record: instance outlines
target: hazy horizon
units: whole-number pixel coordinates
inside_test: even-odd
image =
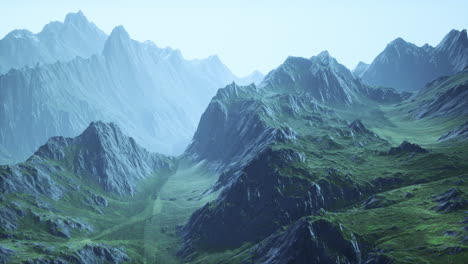
[[[419,46],[427,43],[434,46],[452,29],[460,30],[468,27],[468,17],[464,14],[468,7],[468,1],[450,1],[450,4],[436,1],[380,1],[376,3],[369,0],[361,1],[360,5],[335,1],[322,2],[314,1],[290,1],[286,4],[275,1],[258,1],[254,3],[243,0],[229,3],[210,0],[203,0],[196,3],[182,0],[169,2],[137,0],[130,3],[122,0],[110,2],[106,1],[68,1],[46,0],[39,3],[23,0],[2,4],[2,25],[0,29],[0,39],[14,29],[27,29],[35,33],[40,32],[44,25],[52,21],[63,21],[67,13],[82,11],[87,18],[108,34],[118,25],[123,25],[132,38],[140,41],[151,40],[161,47],[169,47],[180,50],[186,59],[204,58],[213,55],[218,55],[224,63],[238,76],[244,76],[257,69],[265,74],[282,63],[287,56],[311,57],[326,49],[342,63],[352,70],[360,60],[368,63],[384,49],[387,44],[395,38],[400,37]]]

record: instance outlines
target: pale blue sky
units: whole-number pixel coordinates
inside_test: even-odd
[[[135,40],[152,40],[159,46],[167,46],[180,49],[186,58],[200,58],[217,53],[226,65],[237,75],[245,75],[256,69],[265,73],[281,64],[288,55],[309,57],[326,49],[341,62],[352,69],[360,59],[369,63],[389,42],[397,37],[401,37],[418,45],[428,43],[435,46],[450,29],[462,29],[468,27],[468,1],[464,0],[391,0],[320,1],[306,0],[240,0],[234,1],[212,0],[134,0],[130,1],[118,0],[28,0],[0,0],[0,38],[16,28],[25,28],[37,33],[47,22],[55,20],[63,21],[66,13],[82,10],[87,17],[108,34],[115,25],[123,25]]]

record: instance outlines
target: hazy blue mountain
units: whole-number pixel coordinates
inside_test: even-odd
[[[241,86],[233,82],[217,92],[202,115],[191,144],[183,155],[175,158],[147,151],[115,123],[91,122],[75,137],[52,137],[25,162],[0,167],[0,260],[5,262],[72,263],[235,263],[357,263],[376,264],[397,262],[401,259],[415,259],[430,263],[445,263],[448,258],[457,263],[464,262],[464,211],[468,210],[467,163],[465,101],[466,71],[439,79],[412,97],[393,89],[367,86],[325,51],[309,59],[290,57],[258,85]],[[24,87],[32,77],[35,90],[26,90],[42,100],[40,104],[20,104],[14,111],[7,107],[8,113],[21,113],[21,106],[29,106],[25,111],[33,113],[29,120],[33,124],[36,116],[47,117],[51,124],[60,123],[60,116],[72,125],[82,118],[110,110],[128,131],[138,134],[141,109],[175,111],[158,98],[154,107],[153,77],[165,69],[174,74],[187,70],[186,77],[193,70],[219,60],[215,56],[203,61],[184,61],[178,51],[157,48],[154,44],[132,41],[123,27],[117,27],[109,37],[101,56],[10,72],[7,76]],[[65,105],[79,110],[70,113],[58,108],[56,100],[47,101],[49,94]],[[171,115],[170,121],[186,122],[181,115]],[[13,88],[4,97],[18,99]],[[165,89],[157,92],[174,101]],[[157,63],[163,64],[157,72],[150,71]],[[430,241],[450,241],[450,248],[443,244]],[[178,127],[166,119],[165,124],[173,128]],[[425,228],[429,225],[435,231],[429,234]],[[430,113],[423,116],[414,115],[422,111]],[[28,73],[29,78],[13,78]],[[116,101],[124,108],[115,110]]]
[[[12,161],[11,157],[16,160],[23,160],[51,136],[75,136],[94,120],[112,121],[120,125],[125,132],[134,136],[137,142],[152,150],[174,154],[182,152],[192,136],[201,114],[218,88],[239,79],[215,56],[199,60],[185,60],[179,51],[168,48],[160,48],[150,41],[142,43],[132,40],[123,27],[117,26],[102,45],[102,52],[89,58],[78,57],[68,61],[60,61],[50,64],[44,64],[12,70],[0,76],[0,101],[3,106],[0,110],[0,144],[2,151],[3,163]],[[82,13],[68,15],[65,25],[86,21]]]
[[[76,13],[71,13],[67,15],[63,23],[56,21],[45,25],[41,32],[34,34],[27,30],[15,30],[6,35],[0,42],[0,74],[5,73],[12,68],[18,69],[27,66],[34,66],[38,63],[52,63],[58,61],[67,61],[78,56],[85,58],[101,52],[107,37],[94,23],[88,21],[82,12],[80,11]]]
[[[239,84],[244,85],[248,85],[252,83],[256,84],[256,85],[260,84],[263,80],[265,76],[260,72],[259,71],[255,71],[253,72],[247,76],[240,78],[236,81]]]
[[[468,64],[468,43],[466,30],[458,31],[452,29],[435,48],[427,44],[421,47],[419,47],[400,38],[398,38],[391,42],[387,46],[364,71],[356,75],[371,85],[390,87],[403,91],[416,91],[421,89],[428,83],[439,77],[452,74],[465,68]]]
[[[369,66],[369,64],[365,63],[361,61],[360,61],[352,71],[352,72],[355,76],[360,77],[364,71],[366,71]]]

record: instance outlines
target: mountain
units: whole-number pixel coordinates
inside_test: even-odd
[[[358,77],[362,75],[362,73],[366,71],[369,66],[369,64],[365,63],[361,61],[360,61],[352,71],[352,72],[355,76],[359,76]]]
[[[261,83],[265,76],[260,72],[259,71],[255,71],[250,74],[249,75],[238,79],[237,82],[242,85],[248,85],[252,83],[256,84],[257,85]]]
[[[71,13],[67,15],[63,23],[57,21],[49,23],[43,28],[41,32],[34,34],[27,30],[15,30],[6,35],[0,42],[0,74],[8,72],[12,68],[18,69],[26,66],[33,67],[38,63],[52,63],[58,61],[68,61],[78,56],[80,57],[87,58],[102,51],[107,36],[94,24],[88,21],[82,12],[80,11],[76,13]]]
[[[462,118],[466,118],[468,115],[468,102],[464,99],[468,97],[468,68],[453,75],[441,77],[430,83],[416,94],[411,101],[401,105],[402,110],[410,114],[417,119],[441,117]]]
[[[299,91],[308,93],[318,101],[322,103],[343,104],[349,104],[356,100],[356,94],[359,88],[357,83],[351,72],[344,66],[340,64],[326,51],[309,59],[294,57],[290,57],[279,67],[268,74],[260,86],[266,86],[277,87],[282,90],[295,91]]]
[[[401,91],[417,91],[421,89],[428,83],[439,77],[452,74],[462,70],[468,65],[468,43],[466,30],[458,31],[452,29],[435,48],[427,44],[421,47],[419,47],[400,38],[394,40],[378,55],[365,71],[357,72],[357,76],[369,84],[377,86],[391,87]]]
[[[127,195],[134,195],[137,182],[152,175],[155,171],[170,168],[172,160],[162,155],[151,153],[139,146],[132,138],[125,136],[118,126],[112,123],[93,122],[78,136],[74,138],[68,138],[59,136],[51,138],[42,146],[24,164],[3,167],[1,190],[5,194],[18,192],[32,194],[48,194],[50,198],[59,199],[63,194],[64,188],[49,176],[55,172],[67,169],[91,183],[99,185],[105,191],[122,196]],[[46,162],[51,160],[62,165],[60,169]],[[30,175],[23,171],[30,171],[34,178]]]
[[[419,101],[419,93],[410,98],[391,89],[369,87],[362,83],[327,53],[322,53],[309,59],[290,57],[280,66],[268,74],[260,85],[239,86],[232,84],[220,89],[203,114],[191,144],[184,156],[208,164],[221,175],[213,189],[220,190],[219,196],[195,212],[181,231],[184,243],[179,255],[189,262],[202,263],[211,256],[216,256],[214,263],[301,263],[301,259],[318,260],[314,263],[340,262],[345,263],[391,263],[405,257],[438,263],[451,254],[459,261],[465,256],[461,251],[428,243],[433,239],[444,239],[444,230],[460,230],[463,219],[462,210],[467,209],[466,188],[456,193],[434,207],[433,198],[455,186],[466,169],[466,141],[440,147],[432,145],[430,151],[413,142],[424,142],[429,135],[435,145],[441,131],[449,132],[448,123],[463,124],[467,117],[459,110],[436,119],[423,117],[415,129],[408,129],[415,120],[404,106]],[[439,231],[429,235],[415,224],[406,222],[408,212],[419,219],[427,214],[435,217],[429,222]],[[441,212],[446,204],[450,209],[446,212],[456,220],[448,226],[440,226],[445,216]],[[423,238],[419,241],[409,242],[405,237],[405,232]],[[407,250],[411,242],[416,247],[423,245],[429,250]],[[463,247],[463,240],[457,236],[452,247]],[[443,89],[439,86],[437,96],[444,97]],[[456,108],[463,106],[458,99]],[[379,231],[370,227],[375,225]]]
[[[76,138],[54,137],[41,147],[25,162],[19,164],[0,166],[0,228],[1,240],[0,258],[1,262],[16,263],[121,263],[129,261],[132,255],[127,248],[123,248],[102,239],[83,239],[100,232],[108,226],[114,226],[108,222],[120,219],[127,219],[140,212],[142,200],[134,194],[144,193],[146,184],[151,190],[145,194],[145,201],[156,193],[153,182],[163,181],[177,167],[174,159],[163,155],[149,152],[137,144],[132,138],[127,136],[114,123],[93,122]],[[38,243],[31,245],[24,243],[28,237],[38,239]],[[20,243],[10,244],[10,238],[19,239]],[[81,238],[79,243],[74,242],[74,238]]]
[[[91,121],[100,120],[117,123],[126,133],[133,135],[138,143],[149,149],[168,154],[180,154],[189,142],[202,112],[217,89],[237,79],[216,55],[202,60],[185,60],[179,51],[168,48],[160,48],[150,41],[142,43],[131,39],[129,35],[122,26],[117,26],[104,42],[102,52],[89,58],[78,57],[67,61],[59,61],[52,64],[44,64],[12,70],[0,77],[0,101],[3,106],[0,111],[0,145],[4,153],[2,162],[20,161],[25,159],[51,136],[77,136]],[[84,19],[80,14],[67,16],[66,22],[71,23],[78,17]]]

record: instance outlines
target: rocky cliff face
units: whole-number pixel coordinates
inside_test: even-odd
[[[468,107],[466,98],[468,97],[468,70],[465,69],[454,75],[445,77],[438,78],[429,84],[422,90],[414,96],[414,99],[406,104],[408,109],[407,111],[417,119],[441,117],[462,117],[468,115]]]
[[[451,139],[460,140],[466,140],[468,137],[468,122],[464,123],[464,124],[457,127],[442,135],[441,136],[438,140],[438,141],[453,140]]]
[[[359,243],[356,238],[355,235],[336,224],[325,220],[318,220],[310,222],[305,219],[301,219],[296,222],[284,232],[272,235],[263,241],[253,249],[251,253],[255,263],[270,264],[314,263],[318,264],[325,263],[362,263],[363,257]]]
[[[333,207],[337,201],[346,200],[350,202],[359,198],[363,190],[352,182],[343,182],[343,188],[327,180],[312,181],[312,175],[302,177],[286,177],[280,170],[289,167],[293,164],[304,162],[305,156],[293,150],[277,150],[268,149],[258,155],[240,171],[238,177],[232,180],[231,184],[215,202],[208,204],[193,215],[185,228],[186,250],[217,248],[218,249],[239,247],[244,242],[257,242],[275,231],[282,226],[287,225],[304,216],[317,214],[320,209]],[[340,178],[335,171],[330,171],[330,177]]]
[[[6,73],[13,68],[18,69],[27,66],[33,67],[38,63],[52,63],[58,61],[67,61],[79,56],[85,58],[90,57],[101,52],[107,35],[92,23],[91,24],[80,10],[78,13],[71,13],[67,15],[63,23],[57,21],[47,24],[38,34],[34,34],[26,30],[16,30],[9,33],[4,38],[0,40],[0,74]]]
[[[378,55],[365,71],[357,75],[369,84],[374,85],[394,88],[401,91],[416,91],[421,89],[428,83],[439,77],[455,73],[465,68],[468,64],[468,43],[466,30],[459,31],[453,30],[435,47],[427,45],[419,47],[400,38],[396,39],[387,45],[384,51]]]
[[[224,88],[220,89],[201,118],[199,127],[196,132],[193,141],[185,153],[195,159],[201,160],[204,159],[208,160],[216,167],[221,169],[241,163],[251,159],[254,155],[263,149],[265,145],[274,140],[277,134],[277,130],[267,125],[266,121],[262,119],[262,113],[267,112],[266,106],[260,102],[253,100],[242,100],[258,94],[257,88],[254,84],[246,87],[238,86],[234,83]]]
[[[6,157],[11,156],[17,160],[23,160],[48,139],[53,136],[76,136],[91,122],[97,120],[111,121],[117,124],[127,133],[133,135],[138,143],[150,149],[165,153],[180,153],[188,143],[202,112],[217,89],[236,78],[221,62],[216,56],[203,60],[188,61],[183,58],[179,51],[168,48],[163,49],[150,42],[140,43],[131,39],[123,27],[116,27],[103,45],[102,55],[97,55],[87,59],[77,58],[67,62],[60,62],[15,70],[0,76],[0,103],[4,106],[0,111],[0,145]]]

